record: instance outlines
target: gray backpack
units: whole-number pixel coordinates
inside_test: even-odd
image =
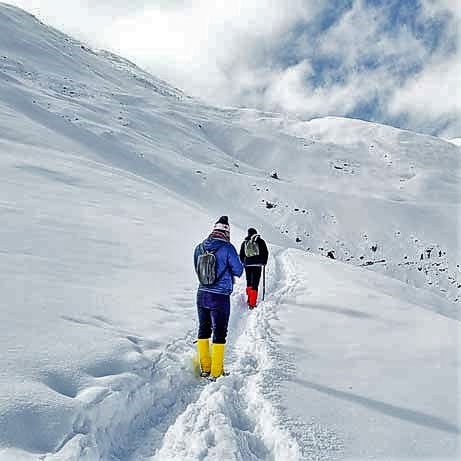
[[[245,241],[244,249],[246,258],[247,257],[259,256],[259,246],[257,241],[256,241],[259,236],[256,234],[249,239]]]
[[[201,253],[198,255],[196,267],[196,271],[200,284],[206,286],[213,285],[217,279],[216,274],[216,257],[214,253],[215,252],[207,251],[202,243],[200,246]]]

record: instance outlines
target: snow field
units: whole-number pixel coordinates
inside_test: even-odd
[[[305,255],[290,249],[283,254],[282,265],[288,288],[279,306],[278,339],[282,349],[296,357],[297,373],[283,383],[282,404],[292,416],[312,414],[341,439],[340,459],[419,459],[423,457],[434,459],[455,459],[459,449],[460,434],[458,405],[459,381],[459,328],[457,307],[423,290],[411,289],[405,284],[374,273],[311,255]]]
[[[121,58],[91,49],[15,8],[0,3],[0,256],[0,459],[21,461],[219,459],[286,460],[459,458],[459,427],[458,414],[460,253],[459,248],[460,148],[443,140],[362,121],[334,118],[305,121],[248,109],[212,108],[192,99]],[[259,230],[275,252],[268,268],[268,297],[255,312],[247,312],[240,287],[234,297],[226,363],[231,375],[207,386],[190,371],[195,333],[195,276],[191,263],[193,247],[207,235],[218,215],[230,215],[232,241],[238,246],[250,224]],[[332,249],[339,262],[322,258]],[[269,177],[275,169],[280,179]]]

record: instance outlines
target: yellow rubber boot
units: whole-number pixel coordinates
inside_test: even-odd
[[[208,339],[197,339],[197,349],[201,370],[202,372],[206,373],[210,373],[211,369],[210,343]]]
[[[212,343],[211,366],[211,377],[216,378],[220,377],[223,373],[224,354],[225,350],[225,344],[218,344]]]

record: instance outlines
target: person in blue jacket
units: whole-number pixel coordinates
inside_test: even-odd
[[[230,296],[233,290],[234,277],[240,277],[243,272],[243,267],[236,249],[230,242],[230,226],[227,216],[221,216],[214,226],[213,230],[206,240],[196,247],[194,253],[194,265],[197,271],[197,261],[204,248],[207,252],[213,252],[215,256],[216,278],[213,284],[209,285],[200,284],[197,293],[197,307],[199,324],[197,346],[198,355],[202,372],[201,376],[209,376],[213,379],[220,377],[223,373],[225,345],[230,314]],[[212,335],[211,352],[209,339]]]

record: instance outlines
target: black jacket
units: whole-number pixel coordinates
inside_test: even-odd
[[[256,241],[258,243],[259,251],[259,255],[250,257],[245,257],[245,242],[249,240],[251,236],[247,236],[241,245],[240,252],[240,258],[242,262],[245,266],[262,266],[267,264],[268,258],[268,251],[267,246],[264,240],[257,234]]]

